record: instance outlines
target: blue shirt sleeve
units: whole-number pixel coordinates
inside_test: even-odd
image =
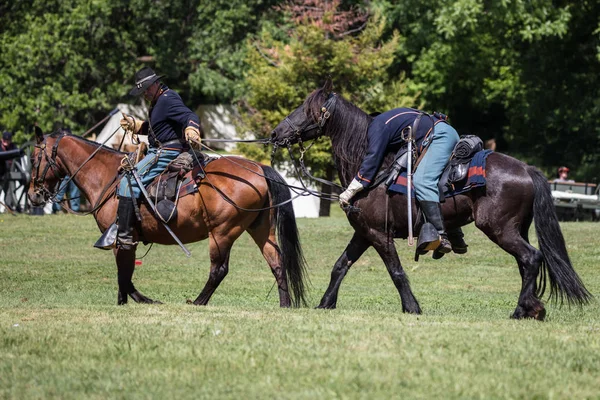
[[[195,127],[196,129],[200,129],[200,124],[199,117],[186,106],[184,104],[182,100],[179,96],[172,92],[170,97],[169,95],[169,101],[165,102],[166,112],[167,118],[175,122],[179,125],[183,127],[184,131],[186,127],[191,126]]]
[[[368,145],[366,154],[355,178],[365,187],[369,186],[373,180],[382,162],[386,152],[385,151],[390,139],[388,129],[377,129],[378,124],[372,124],[369,128],[367,134]]]

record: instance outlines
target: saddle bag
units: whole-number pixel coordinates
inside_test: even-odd
[[[404,145],[397,153],[395,157],[394,161],[388,171],[388,175],[385,181],[385,185],[388,189],[392,183],[393,184],[399,175],[401,171],[407,169],[408,161],[408,148]]]
[[[461,182],[463,180],[467,178],[470,162],[473,156],[484,148],[482,139],[475,135],[462,135],[459,141],[454,148],[453,155],[449,163],[450,167],[448,178],[448,182],[453,184]]]

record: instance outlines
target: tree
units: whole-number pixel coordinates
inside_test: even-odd
[[[4,95],[0,107],[0,126],[18,133],[16,141],[26,140],[26,128],[37,121],[44,131],[52,131],[56,123],[68,126],[76,133],[80,133],[104,116],[116,103],[134,101],[126,95],[132,84],[134,72],[147,64],[165,76],[164,81],[177,91],[192,108],[200,103],[214,100],[231,101],[242,79],[243,39],[257,28],[262,12],[278,2],[260,0],[227,2],[223,1],[175,0],[160,2],[149,0],[97,0],[92,2],[85,0],[33,0],[2,3],[0,10],[0,92]]]
[[[167,5],[150,7],[149,1],[54,1],[15,2],[2,17],[3,34],[0,40],[0,91],[5,95],[0,106],[0,124],[19,133],[21,140],[25,134],[25,128],[37,121],[45,131],[51,131],[56,123],[67,125],[75,132],[80,132],[102,116],[127,94],[134,71],[140,67],[143,56],[155,57],[159,66],[166,64],[165,59],[178,60],[172,55],[178,51],[176,36],[170,28],[158,32],[153,27],[161,27],[171,14],[166,11]],[[170,2],[169,7],[179,12],[179,17],[189,13],[183,2]],[[165,68],[170,74],[172,69]]]
[[[195,26],[189,38],[189,57],[185,65],[190,67],[189,81],[191,93],[194,99],[199,99],[203,102],[230,102],[235,98],[240,96],[243,86],[246,52],[245,42],[247,37],[257,32],[262,24],[279,18],[273,7],[282,0],[214,0],[198,2]]]
[[[258,137],[268,137],[272,129],[300,104],[309,93],[318,88],[329,75],[333,79],[335,91],[368,112],[383,110],[402,104],[407,106],[415,105],[417,96],[409,91],[402,74],[390,77],[386,71],[392,62],[400,40],[399,35],[394,35],[387,41],[380,40],[385,26],[385,20],[377,15],[370,17],[367,25],[353,14],[340,14],[338,1],[307,1],[292,3],[292,6],[305,5],[321,10],[304,18],[298,18],[289,7],[283,10],[287,12],[290,29],[284,40],[266,26],[255,40],[247,42],[249,67],[246,78],[247,93],[242,102],[245,106],[244,122]],[[332,180],[334,168],[329,141],[321,140],[305,154],[305,161],[311,173],[318,177]],[[252,158],[267,162],[270,157],[269,150],[245,145],[240,148]],[[329,215],[329,202],[321,208],[321,215]],[[339,22],[340,15],[353,19],[354,23]],[[277,161],[281,164],[284,159],[281,152]],[[327,192],[330,188],[323,186],[320,191]],[[354,32],[355,25],[364,26]]]
[[[407,39],[401,44],[395,67],[409,71],[409,75],[422,92],[428,107],[448,112],[459,132],[478,134],[484,139],[495,138],[501,150],[546,168],[547,173],[560,164],[575,166],[577,178],[583,180],[598,180],[600,173],[598,162],[600,128],[596,122],[600,116],[600,102],[597,89],[600,83],[600,52],[599,27],[600,3],[593,1],[516,0],[512,1],[459,0],[448,2],[430,0],[401,0],[387,3],[386,15],[390,18],[389,32],[396,29]]]

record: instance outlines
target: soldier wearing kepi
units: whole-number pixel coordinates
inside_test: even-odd
[[[438,183],[441,175],[459,138],[455,129],[449,125],[445,115],[436,113],[430,115],[418,110],[409,108],[397,108],[376,116],[369,126],[367,136],[368,142],[366,155],[357,174],[346,190],[339,197],[342,207],[347,206],[354,195],[370,185],[374,179],[382,163],[388,149],[398,149],[405,143],[401,132],[407,127],[411,126],[417,130],[413,132],[416,147],[418,164],[414,176],[415,197],[419,203],[427,221],[434,225],[440,236],[440,244],[434,252],[434,258],[439,258],[451,251],[461,254],[467,252],[467,246],[463,239],[462,229],[458,228],[446,232],[443,219],[438,188]],[[414,122],[419,118],[418,125]]]
[[[149,147],[147,155],[137,163],[135,167],[143,185],[147,185],[166,168],[168,164],[184,151],[189,150],[189,144],[198,149],[201,139],[199,117],[186,106],[179,95],[160,81],[163,76],[159,76],[150,67],[144,67],[135,74],[135,87],[128,93],[133,96],[138,96],[143,94],[145,99],[150,102],[149,121],[142,121],[124,114],[120,122],[124,130],[135,134],[148,136]],[[117,215],[118,231],[116,245],[124,250],[134,249],[137,243],[133,241],[133,232],[135,221],[135,208],[134,203],[140,196],[141,191],[134,179],[128,179],[127,174],[121,181],[117,191],[119,199]]]

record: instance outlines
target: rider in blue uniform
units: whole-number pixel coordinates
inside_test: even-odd
[[[145,99],[150,102],[149,121],[141,121],[124,114],[120,122],[124,130],[136,134],[148,136],[149,148],[147,155],[135,166],[143,184],[148,185],[181,153],[188,150],[190,144],[198,149],[201,140],[200,133],[200,121],[197,115],[185,106],[180,96],[161,82],[159,77],[150,67],[144,67],[135,74],[135,87],[128,93],[133,96],[144,95]],[[133,240],[133,230],[135,218],[134,198],[139,199],[141,192],[134,179],[129,179],[125,176],[121,181],[117,191],[119,197],[118,212],[118,225],[117,246],[127,250],[131,249],[137,244]]]
[[[415,109],[407,108],[397,108],[376,116],[369,126],[367,135],[368,141],[367,153],[357,174],[346,190],[339,196],[342,207],[349,204],[351,198],[357,193],[370,185],[377,173],[389,148],[399,148],[406,143],[402,137],[402,132],[407,126],[412,126],[417,118],[421,115],[417,128],[413,134],[418,157],[425,152],[414,173],[414,183],[415,195],[428,222],[432,223],[440,235],[440,244],[434,253],[434,257],[438,258],[453,250],[457,253],[465,253],[467,246],[463,239],[462,231],[458,228],[446,233],[441,210],[438,182],[443,171],[459,138],[455,129],[446,122],[446,117],[440,114],[429,115]]]

